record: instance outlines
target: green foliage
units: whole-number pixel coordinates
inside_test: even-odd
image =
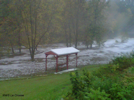
[[[88,91],[87,90],[87,89],[91,83],[90,84],[91,81],[89,80],[92,80],[92,77],[90,73],[84,70],[83,71],[83,76],[80,76],[78,72],[78,71],[71,73],[70,76],[72,78],[70,78],[72,85],[72,93],[76,99],[78,99],[83,98],[85,94],[83,93]]]
[[[83,75],[81,75],[77,72],[79,71],[74,72],[70,74],[71,78],[70,78],[72,85],[72,92],[67,95],[66,98],[68,98],[67,100],[69,100],[69,98],[73,98],[80,100],[99,100],[97,99],[104,100],[110,100],[108,99],[109,95],[110,94],[108,94],[104,91],[110,91],[108,90],[112,85],[112,80],[109,78],[108,80],[106,77],[100,78],[96,76],[95,76],[87,71],[85,70],[83,70]]]
[[[71,87],[72,83],[69,81],[70,77],[69,78],[69,73],[64,73],[61,75],[52,75],[54,74],[39,76],[31,76],[24,78],[17,78],[5,81],[0,81],[0,94],[6,94],[4,93],[13,94],[24,94],[24,97],[2,97],[4,96],[0,95],[0,100],[5,100],[9,99],[16,100],[37,100],[85,100],[110,100],[115,100],[117,99],[112,99],[110,98],[115,98],[110,94],[114,94],[112,93],[120,88],[116,87],[118,86],[122,89],[117,92],[118,98],[120,97],[121,99],[123,96],[129,100],[134,100],[134,74],[134,67],[131,67],[125,70],[118,74],[116,72],[116,74],[108,72],[108,65],[103,65],[104,67],[97,70],[96,74],[92,71],[98,69],[98,65],[92,66],[90,65],[89,67],[88,65],[84,71],[80,70],[78,72],[73,72],[71,73],[76,80],[78,79],[79,78],[78,84],[81,84],[85,86],[85,87],[76,85],[83,91],[76,90],[79,91],[76,93],[80,94],[82,96],[76,96],[80,98],[75,99],[77,98],[72,93],[72,88],[74,87]],[[104,77],[102,74],[101,77],[97,76],[96,76],[100,69],[102,70],[101,72],[105,72],[104,73]],[[122,76],[119,74],[123,74]],[[73,84],[77,84],[77,83],[73,83]],[[104,71],[103,70],[103,69],[106,70]],[[78,92],[82,92],[80,93],[78,93]],[[75,74],[77,73],[78,75]],[[75,80],[73,81],[74,82],[75,82]],[[125,95],[123,94],[126,93]],[[15,89],[14,87],[15,85]]]
[[[118,70],[119,66],[119,64],[115,64],[117,65],[112,65],[111,70],[111,71],[116,72],[114,71]]]
[[[134,74],[134,67],[130,67],[127,71],[127,73],[132,74]]]
[[[105,26],[106,22],[106,18],[105,18],[106,16],[104,12],[105,11],[107,6],[108,6],[108,4],[104,2],[102,2],[99,0],[94,0],[87,2],[88,7],[87,5],[86,10],[87,8],[86,14],[87,20],[86,18],[87,23],[86,21],[87,25],[86,24],[85,29],[84,33],[85,31],[84,38],[84,43],[87,47],[87,49],[89,44],[91,49],[92,47],[93,41],[97,41],[96,42],[99,46],[99,48],[102,44],[103,46],[103,39],[105,38],[106,28]]]
[[[104,66],[97,70],[90,73],[86,70],[83,70],[83,73],[79,73],[78,71],[74,72],[73,71],[70,75],[71,78],[70,78],[72,86],[72,90],[66,95],[65,100],[130,100],[133,98],[134,98],[133,94],[134,92],[134,67],[129,66],[133,64],[132,58],[133,60],[133,53],[129,53],[131,54],[127,54],[120,57],[115,58],[112,63],[110,61],[110,67],[109,64]],[[124,65],[122,65],[126,63],[128,64]],[[123,71],[120,71],[121,70]]]
[[[105,77],[99,78],[95,76],[94,80],[92,82],[92,86],[94,89],[98,89],[99,86],[102,92],[102,90],[105,90],[105,92],[109,93],[109,87],[110,89],[113,83],[113,82],[117,81],[114,79]]]
[[[122,56],[116,57],[109,63],[109,67],[110,67],[112,71],[121,70],[121,71],[125,69],[134,65],[134,54],[132,51],[129,55],[129,53],[125,54],[120,55]]]
[[[113,99],[111,100],[126,100],[131,99],[131,93],[133,88],[134,90],[134,87],[132,85],[124,86],[123,85],[114,83],[110,89],[110,92],[111,96],[109,96]]]
[[[99,88],[95,90],[91,88],[90,91],[90,93],[86,93],[86,97],[85,95],[84,100],[112,100],[109,98],[109,94],[107,94],[103,89],[101,92],[100,88],[99,86]]]
[[[104,76],[108,77],[108,74],[106,73],[112,73],[110,69],[109,71],[109,68],[106,66],[108,65],[104,66],[93,72],[93,75],[99,77],[100,78]]]

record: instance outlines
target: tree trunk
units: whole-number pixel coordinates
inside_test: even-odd
[[[87,44],[87,48],[88,50],[88,46]]]
[[[77,48],[78,40],[78,22],[76,23],[76,27],[75,40],[75,48]]]
[[[92,49],[92,44],[90,44],[90,49]]]
[[[66,45],[68,48],[68,36],[67,31],[65,23],[64,25],[65,37],[66,41]]]
[[[75,33],[76,31],[75,36],[75,48],[77,48],[78,40],[79,29],[78,31],[79,27],[79,24],[78,26],[79,22],[79,7],[77,10],[76,16],[75,29],[76,27]]]
[[[19,54],[21,54],[21,46],[19,46]]]
[[[101,47],[101,43],[99,41],[99,49]]]
[[[71,48],[71,41],[72,43],[71,39],[72,41],[71,32],[70,22],[69,24],[69,45]]]
[[[14,49],[12,43],[11,46],[12,54],[14,54]]]
[[[30,51],[31,61],[32,61],[36,60],[34,58],[35,51],[34,53],[35,49],[32,47],[28,50]]]
[[[32,61],[36,60],[34,58],[34,54],[32,52],[31,57],[31,61]]]
[[[21,37],[19,32],[18,40],[19,52],[20,55],[21,53]]]

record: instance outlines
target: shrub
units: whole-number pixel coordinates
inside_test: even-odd
[[[132,99],[131,96],[132,89],[134,88],[132,85],[124,86],[123,85],[114,83],[110,89],[110,95],[111,93],[110,98],[113,100],[127,100],[130,99],[128,100]]]
[[[70,78],[72,86],[72,92],[68,93],[69,94],[65,97],[66,99],[64,100],[75,100],[71,98],[74,98],[80,100],[96,100],[94,99],[92,98],[96,97],[96,99],[97,100],[98,100],[97,98],[99,98],[101,100],[108,100],[103,98],[108,98],[109,95],[104,91],[107,91],[108,92],[110,87],[112,86],[112,82],[113,82],[110,78],[108,79],[105,77],[100,78],[96,76],[95,76],[89,72],[85,70],[83,70],[83,74],[81,75],[77,72],[79,71],[74,72],[73,71],[70,75],[71,78]],[[98,95],[97,97],[95,96]]]
[[[134,76],[134,67],[131,67],[129,68],[125,71],[129,74],[133,74]]]
[[[93,81],[92,80],[92,84],[91,84],[94,89],[98,89],[99,86],[101,91],[104,90],[105,90],[105,92],[109,93],[109,88],[111,88],[112,84],[116,81],[110,78],[108,78],[104,76],[104,77],[101,78],[95,77]]]
[[[83,70],[83,72],[82,74],[78,73],[78,71],[73,72],[70,74],[70,78],[72,86],[72,89],[64,99],[67,100],[133,100],[134,96],[133,97],[134,91],[134,71],[134,67],[132,67],[134,64],[134,53],[129,53],[131,54],[122,55],[119,57],[117,57],[110,62],[109,64],[102,67],[97,70],[92,72],[93,73],[88,72],[88,70]],[[122,71],[123,70],[125,71]]]
[[[134,54],[132,51],[129,55],[129,53],[125,54],[120,55],[122,56],[116,57],[109,63],[109,67],[110,67],[112,71],[120,70],[121,71],[125,69],[134,65]]]
[[[77,99],[83,98],[84,97],[84,93],[89,91],[87,90],[89,89],[87,89],[91,83],[92,77],[91,73],[87,72],[89,71],[83,70],[83,74],[81,77],[78,72],[79,71],[76,71],[70,74],[71,79],[70,77],[70,79],[72,84],[72,95]]]
[[[133,80],[133,81],[124,81],[124,79],[122,78],[125,78],[125,80],[128,80],[128,78],[126,78],[125,73],[123,77],[117,74],[113,75],[110,74],[112,73],[105,72],[105,74],[103,75],[101,74],[109,68],[105,67],[102,67],[104,68],[100,69],[97,71],[92,73],[88,72],[87,70],[83,70],[83,74],[78,73],[78,71],[74,72],[73,71],[70,75],[71,78],[70,78],[72,86],[72,88],[71,92],[68,93],[64,99],[67,100],[132,100],[134,91],[134,83],[133,83],[134,79],[133,78],[129,78]],[[100,71],[99,70],[102,72],[101,73],[98,74],[96,73]],[[97,76],[95,75],[101,75],[101,76]],[[132,67],[131,69],[133,70]]]
[[[83,100],[112,100],[108,97],[111,96],[104,91],[103,89],[101,92],[100,88],[99,86],[99,88],[95,90],[91,88],[90,91],[90,93],[86,93],[86,95]]]
[[[108,77],[109,75],[109,73],[114,73],[110,70],[109,69],[108,65],[105,66],[101,67],[98,69],[94,71],[93,70],[93,75],[99,77],[100,78],[104,76]]]

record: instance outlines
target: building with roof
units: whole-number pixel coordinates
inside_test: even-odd
[[[69,55],[74,54],[76,55],[76,68],[77,66],[77,55],[79,51],[79,50],[73,47],[66,47],[68,48],[64,48],[52,49],[48,52],[45,53],[46,57],[46,63],[45,68],[46,66],[46,72],[47,70],[47,59],[48,55],[54,55],[54,56],[56,59],[56,72],[58,72],[58,58],[61,56],[66,56],[66,65],[68,70],[68,61]]]

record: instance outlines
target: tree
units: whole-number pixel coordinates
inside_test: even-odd
[[[17,29],[16,18],[14,18],[18,16],[15,11],[14,8],[16,8],[12,5],[14,5],[14,1],[16,0],[6,0],[4,1],[2,0],[1,10],[2,10],[1,16],[3,20],[2,19],[2,23],[0,27],[1,27],[1,35],[2,33],[1,38],[2,41],[4,38],[4,41],[0,43],[5,44],[7,44],[2,46],[10,46],[13,54],[14,54],[14,46],[16,43],[16,36],[15,38],[16,33],[15,33]]]
[[[28,44],[27,46],[29,50],[32,62],[33,60],[34,62],[34,59],[35,51],[37,47],[46,34],[49,32],[51,23],[53,17],[53,13],[54,13],[52,9],[50,9],[51,5],[49,3],[54,1],[44,0],[20,0],[20,6],[19,10],[21,11],[22,20],[23,20],[24,33],[26,34],[25,36],[27,39],[27,44]]]
[[[84,10],[85,0],[74,0],[74,5],[73,9],[72,9],[74,14],[73,14],[72,18],[73,16],[73,22],[72,20],[73,24],[72,22],[73,26],[73,29],[74,33],[73,31],[74,35],[75,46],[77,49],[78,41],[78,37],[80,33],[80,29],[81,25],[80,26],[81,23],[79,22],[83,20],[83,18],[82,14]]]
[[[95,40],[98,44],[100,46],[102,42],[104,35],[105,31],[105,27],[104,25],[105,21],[105,17],[103,16],[105,16],[104,12],[105,8],[107,5],[107,3],[105,2],[103,2],[99,0],[93,0],[88,2],[87,13],[87,18],[88,24],[86,28],[85,36],[84,40],[85,40],[87,47],[89,44],[91,49],[92,47],[93,41]]]

